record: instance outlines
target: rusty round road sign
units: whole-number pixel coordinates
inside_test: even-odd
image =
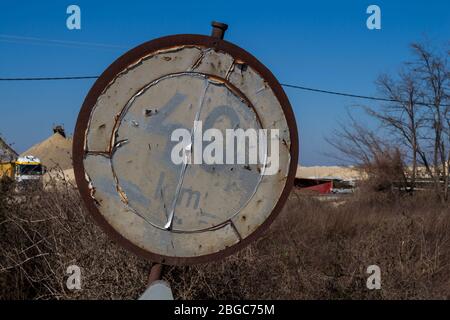
[[[77,122],[74,136],[73,157],[76,182],[87,208],[104,230],[127,249],[153,261],[168,264],[188,264],[205,262],[231,254],[254,239],[269,226],[284,204],[292,187],[297,166],[298,144],[296,124],[290,104],[282,88],[271,72],[254,57],[242,49],[222,39],[219,31],[219,36],[179,35],[164,37],[143,44],[127,52],[106,69],[90,90],[83,104]],[[259,162],[250,162],[251,146],[244,151],[236,147],[229,148],[237,153],[226,161],[225,150],[220,162],[205,163],[195,137],[204,141],[207,129],[214,129],[226,138],[227,130],[267,132],[268,148],[259,148]],[[184,161],[180,163],[173,160],[174,151],[179,141],[171,139],[176,129],[185,129],[194,142],[180,148]],[[276,152],[278,164],[274,172],[266,174],[274,162]],[[244,154],[244,162],[237,160],[238,154]],[[215,135],[208,143],[221,141]],[[193,160],[187,161],[186,154],[193,155]],[[267,131],[277,132],[271,136]]]

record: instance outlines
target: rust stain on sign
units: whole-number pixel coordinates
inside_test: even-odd
[[[203,262],[229,254],[249,242],[269,224],[280,210],[292,185],[297,165],[297,132],[291,108],[283,91],[271,73],[249,54],[225,41],[203,36],[174,36],[150,42],[129,52],[109,68],[96,83],[86,99],[78,120],[75,134],[74,159],[77,183],[88,207],[105,230],[128,248],[154,261],[177,264]],[[280,142],[279,157],[279,170],[273,175],[262,175],[267,165],[246,163],[242,164],[176,164],[171,161],[171,153],[176,142],[171,141],[170,136],[175,129],[185,128],[195,135],[199,128],[194,125],[201,122],[204,130],[214,128],[221,132],[231,129],[278,129],[279,134],[274,138]]]

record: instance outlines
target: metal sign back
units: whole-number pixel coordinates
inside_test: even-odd
[[[107,233],[128,249],[155,262],[170,264],[189,264],[210,261],[230,254],[247,244],[267,228],[281,209],[292,187],[297,166],[298,150],[297,130],[293,113],[285,93],[271,72],[246,51],[220,38],[197,35],[176,35],[150,41],[128,52],[112,64],[95,83],[86,97],[78,118],[74,136],[73,157],[76,181],[87,208]],[[209,164],[202,158],[209,144],[221,142],[220,133],[225,137],[231,129],[243,132],[277,129],[277,135],[271,139],[279,143],[277,171],[267,175],[269,149],[260,154],[265,162],[250,162],[252,148],[241,150],[223,148],[222,162]],[[192,143],[178,150],[179,141],[172,139],[177,129],[190,133]],[[190,162],[174,163],[173,158],[177,151],[191,155]],[[203,134],[213,128],[217,136],[207,138]],[[226,161],[226,150],[234,150],[236,154]],[[245,161],[236,161],[240,154]]]

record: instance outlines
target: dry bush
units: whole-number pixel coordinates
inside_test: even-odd
[[[379,152],[374,153],[372,161],[369,161],[360,167],[364,171],[368,178],[364,180],[362,186],[366,193],[383,192],[393,193],[396,186],[406,190],[407,184],[405,173],[406,170],[402,156],[398,149],[386,149]]]
[[[78,193],[74,186],[66,181],[58,181],[52,180],[44,190],[30,190],[18,193],[14,184],[2,184],[0,204],[0,299],[107,299],[136,298],[145,288],[149,264],[139,259],[112,243],[94,223],[86,213]],[[78,265],[82,270],[82,290],[69,291],[66,287],[67,275],[66,270],[69,265]]]
[[[188,299],[218,298],[249,299],[413,299],[450,298],[450,289],[448,275],[450,271],[449,260],[450,220],[448,209],[438,204],[429,204],[427,195],[418,195],[413,199],[408,196],[392,201],[380,201],[377,206],[369,205],[362,195],[357,195],[337,207],[331,203],[325,203],[310,197],[298,195],[294,192],[283,212],[269,231],[254,244],[235,255],[219,262],[184,268],[171,268],[165,278],[171,283],[177,297]],[[367,277],[366,268],[374,264],[380,266],[382,274],[382,289],[371,291],[366,288]]]
[[[162,275],[171,284],[175,298],[182,299],[425,299],[450,297],[450,285],[448,275],[450,271],[450,220],[448,207],[430,200],[430,195],[423,193],[412,195],[398,195],[395,199],[382,193],[375,196],[361,192],[347,198],[339,205],[299,194],[293,191],[283,211],[269,230],[253,244],[222,261],[189,267],[166,267]],[[23,196],[12,195],[4,184],[0,203],[0,299],[135,299],[144,290],[150,264],[135,257],[114,244],[99,230],[86,212],[74,187],[66,184]],[[65,289],[66,269],[71,263],[82,267],[82,290],[73,292]],[[366,268],[373,263],[381,267],[382,289],[371,291],[366,288]]]

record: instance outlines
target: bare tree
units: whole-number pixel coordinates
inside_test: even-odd
[[[424,159],[423,163],[435,183],[435,188],[438,195],[443,200],[448,200],[449,171],[450,159],[450,137],[449,133],[450,125],[448,113],[449,109],[448,103],[449,99],[448,91],[449,87],[448,51],[446,54],[440,54],[427,49],[424,44],[414,43],[412,48],[416,58],[410,65],[415,76],[421,83],[423,94],[423,99],[426,105],[427,111],[426,121],[428,130],[431,134],[431,149],[432,159],[428,159]],[[428,168],[431,161],[433,168]],[[423,155],[426,158],[427,154]]]
[[[354,117],[349,111],[346,116],[349,118],[349,123],[340,123],[338,128],[334,130],[332,138],[326,138],[326,141],[339,152],[339,155],[334,154],[334,157],[340,160],[349,161],[360,167],[364,167],[371,163],[375,155],[383,152],[381,151],[387,148],[386,142],[382,141],[376,134],[358,121]]]
[[[376,83],[379,89],[386,99],[392,100],[389,104],[384,106],[379,110],[372,108],[365,108],[368,114],[380,121],[382,125],[400,141],[406,148],[405,152],[410,155],[411,162],[410,185],[411,190],[414,189],[416,180],[418,163],[418,156],[426,160],[424,153],[421,149],[419,142],[419,133],[424,124],[424,118],[421,106],[417,103],[422,99],[423,95],[420,90],[420,86],[412,73],[405,71],[400,72],[398,81],[394,81],[389,75],[383,75],[379,77]]]
[[[381,130],[376,133],[369,131],[351,116],[349,125],[340,127],[335,134],[336,139],[329,141],[336,149],[347,154],[350,159],[367,165],[377,163],[381,154],[385,158],[390,154],[392,160],[402,159],[404,166],[398,166],[408,177],[409,190],[414,190],[420,169],[425,167],[426,175],[432,179],[436,194],[443,201],[449,200],[450,166],[450,114],[449,91],[450,72],[448,66],[449,50],[443,54],[427,49],[427,45],[415,43],[411,45],[414,56],[414,60],[405,64],[403,68],[395,78],[384,74],[375,82],[382,96],[389,102],[375,108],[364,107],[367,114],[378,121]]]
[[[384,139],[381,139],[378,134],[359,122],[348,112],[350,123],[340,123],[339,128],[334,131],[333,138],[326,139],[328,143],[334,147],[339,152],[340,156],[335,156],[343,160],[349,160],[356,164],[358,168],[365,172],[372,180],[374,188],[378,190],[392,190],[394,186],[398,186],[402,189],[406,189],[407,185],[407,179],[403,165],[403,155],[399,148],[392,145]]]

